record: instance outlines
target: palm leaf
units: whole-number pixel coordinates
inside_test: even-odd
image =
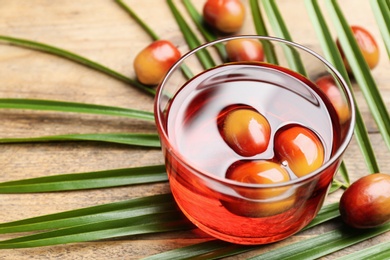
[[[142,20],[131,8],[122,1],[120,0],[115,0],[119,5],[120,6],[135,20],[151,38],[155,41],[159,40],[160,38],[155,31]],[[183,65],[181,67],[182,71],[187,78],[191,78],[192,77],[192,73],[187,66]]]
[[[64,244],[89,241],[128,236],[169,231],[188,229],[188,222],[183,219],[181,215],[174,215],[175,212],[169,212],[165,213],[148,215],[144,213],[142,216],[105,221],[101,221],[96,223],[92,223],[43,233],[19,238],[2,241],[0,241],[0,249],[21,248],[37,247]]]
[[[271,25],[278,36],[287,40],[292,41],[292,38],[286,25],[282,17],[274,0],[264,0],[263,4],[267,14],[269,17]],[[306,70],[300,57],[298,52],[291,48],[284,48],[285,54],[289,64],[290,68],[294,70],[303,75],[306,75]],[[340,173],[347,182],[349,182],[349,178],[348,176],[347,169],[342,162],[342,167],[338,168]]]
[[[361,230],[349,228],[345,226],[329,232],[295,243],[284,246],[255,257],[249,259],[255,260],[265,259],[269,260],[290,259],[317,259],[326,255],[368,239],[381,234],[390,230],[390,224],[374,229]]]
[[[205,23],[202,15],[195,8],[190,0],[182,0],[183,3],[196,26],[206,40],[206,41],[210,42],[215,40],[218,38],[217,36],[209,27],[205,26]],[[215,47],[217,50],[222,60],[226,60],[227,59],[227,55],[225,47],[223,44],[220,43],[215,45]]]
[[[320,41],[326,59],[334,65],[336,69],[340,72],[350,89],[352,95],[354,95],[350,80],[340,53],[332,37],[318,4],[316,0],[306,0],[306,4],[310,18]],[[355,137],[363,154],[370,172],[373,173],[379,172],[379,167],[364,122],[355,98],[353,97],[356,114]],[[344,174],[344,178],[349,184],[349,176]]]
[[[153,113],[145,111],[132,109],[109,106],[98,105],[81,103],[58,101],[49,100],[29,99],[14,99],[8,98],[6,99],[0,98],[0,108],[7,109],[21,109],[42,110],[53,111],[66,112],[83,113],[104,115],[117,116],[122,116],[132,118],[144,119],[145,120],[154,121],[154,117]]]
[[[188,222],[177,209],[170,194],[166,194],[134,199],[126,201],[107,204],[76,210],[54,214],[18,221],[0,224],[0,233],[7,233],[33,231],[48,230],[37,234],[29,235],[7,240],[0,241],[0,249],[13,248],[22,248],[53,245],[98,240],[140,234],[164,232],[165,231],[183,230],[193,228],[193,225]]]
[[[113,187],[129,185],[152,183],[158,182],[167,181],[167,176],[164,165],[155,165],[157,166],[152,166],[118,169],[83,173],[69,174],[62,174],[58,175],[34,178],[0,183],[0,194],[11,193],[26,193],[49,192],[58,191],[81,190]]]
[[[11,143],[42,142],[65,141],[90,141],[105,142],[122,144],[139,146],[148,147],[160,147],[160,143],[159,138],[157,134],[151,134],[129,133],[106,133],[94,134],[74,134],[58,135],[38,137],[20,138],[4,138],[0,139],[0,143]]]
[[[116,3],[121,7],[138,23],[148,34],[153,40],[158,40],[159,38],[159,37],[154,31],[154,30],[145,23],[132,9],[121,0],[115,0]]]
[[[379,28],[381,32],[382,38],[385,44],[387,52],[390,58],[390,5],[389,1],[385,0],[371,0],[370,2]]]
[[[390,242],[384,242],[379,244],[378,244],[365,249],[360,250],[352,253],[348,255],[338,258],[338,260],[347,260],[364,259],[377,260],[390,259]]]
[[[7,43],[18,46],[37,50],[58,56],[75,62],[81,64],[98,71],[105,73],[105,74],[129,84],[145,92],[154,95],[156,91],[147,86],[145,86],[137,81],[123,75],[107,67],[79,55],[66,50],[55,47],[50,45],[29,40],[6,36],[0,35],[0,40]]]
[[[366,99],[367,103],[385,142],[390,150],[390,118],[386,107],[368,66],[366,63],[353,34],[336,1],[332,0],[328,0],[326,3],[338,33],[339,39],[344,52],[360,88]]]
[[[167,0],[167,2],[172,12],[187,43],[190,49],[193,49],[197,47],[202,44],[195,34],[191,29],[182,16],[176,7],[172,0]],[[210,54],[207,50],[204,49],[198,52],[197,51],[197,56],[199,59],[204,69],[208,69],[213,67],[216,65],[215,64]]]
[[[274,0],[263,0],[262,2],[266,13],[270,21],[270,23],[277,36],[286,40],[293,41],[291,36],[276,4]],[[291,69],[303,75],[306,75],[306,71],[303,64],[301,59],[298,53],[295,49],[286,47],[283,45],[286,58],[290,68]]]
[[[238,245],[218,240],[212,240],[206,242],[200,243],[185,247],[176,249],[151,256],[146,258],[148,260],[152,260],[156,259],[161,260],[168,259],[166,260],[175,259],[219,259],[223,257],[226,257],[244,253],[248,251],[256,249],[261,246],[248,246]],[[322,208],[317,216],[305,229],[311,228],[324,222],[339,216],[338,203],[327,205]]]
[[[105,204],[52,214],[46,215],[0,224],[0,234],[15,233],[21,232],[38,231],[50,230],[77,226],[103,220],[114,220],[121,216],[129,217],[134,216],[140,216],[145,213],[148,214],[171,211],[175,209],[174,202],[171,194],[163,194],[159,195],[156,195]]]
[[[268,31],[265,25],[258,0],[250,0],[250,5],[252,16],[254,26],[257,34],[260,35],[268,36]],[[275,64],[279,64],[277,57],[275,53],[273,45],[270,42],[266,41],[262,41],[262,44],[264,52],[266,59],[269,63]]]
[[[232,256],[246,252],[252,250],[256,248],[255,246],[242,246],[229,243],[224,241],[218,240],[212,240],[210,241],[204,242],[165,252],[148,257],[144,258],[144,260],[168,260],[191,259],[220,259],[224,257]]]

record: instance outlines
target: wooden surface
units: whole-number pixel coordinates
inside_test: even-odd
[[[139,50],[151,42],[149,37],[113,0],[63,0],[59,1],[45,0],[0,0],[0,34],[44,42],[82,55],[129,76],[134,77],[132,66],[133,59]],[[51,99],[126,107],[152,111],[153,98],[125,84],[100,73],[55,56],[0,43],[0,97]],[[67,143],[0,145],[0,181],[65,173],[83,172],[164,163],[159,149],[136,149],[121,145],[73,142]],[[137,259],[168,250],[196,243],[209,238],[200,232],[186,232],[155,235],[139,236],[131,238],[29,249],[5,250],[0,251],[0,259]],[[72,133],[155,131],[154,125],[137,120],[93,115],[82,115],[65,113],[0,110],[0,137],[25,137]],[[16,195],[0,195],[0,222],[10,221],[142,196],[168,192],[168,184],[155,184],[88,191]],[[378,40],[381,50],[381,62],[373,72],[387,106],[390,107],[390,65],[368,1],[344,0],[340,3],[350,23],[362,25],[370,30]],[[183,53],[188,49],[165,1],[161,0],[126,0],[128,4],[161,36],[175,43]],[[303,1],[279,0],[278,4],[294,40],[320,52],[320,47],[308,18]],[[390,172],[389,153],[378,132],[359,89],[355,88],[355,94],[364,117],[382,172]],[[345,159],[352,181],[368,173],[354,139],[346,152]],[[299,234],[282,242],[261,248],[233,258],[242,259],[284,244],[304,239],[330,229],[336,224],[332,222]],[[330,259],[390,239],[388,233],[323,258]],[[249,11],[248,18],[241,34],[255,33]],[[337,201],[341,192],[337,192],[328,197],[326,203]],[[200,8],[204,0],[193,0],[194,4]],[[177,1],[178,7],[182,10],[181,2]],[[9,238],[3,235],[0,239]]]

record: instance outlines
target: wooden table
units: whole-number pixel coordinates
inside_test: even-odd
[[[134,77],[132,63],[136,54],[152,40],[113,0],[78,1],[68,0],[55,1],[47,0],[0,0],[0,34],[39,41],[72,51],[109,67],[127,76]],[[33,98],[79,102],[134,108],[152,111],[153,98],[117,80],[67,60],[44,53],[5,44],[0,44],[0,98]],[[30,144],[12,144],[0,146],[1,181],[66,173],[74,173],[164,163],[159,149],[143,149],[114,144],[70,142],[64,143]],[[210,239],[199,232],[180,232],[159,235],[139,236],[125,239],[83,243],[37,248],[0,251],[0,259],[135,259]],[[1,123],[0,137],[25,137],[73,133],[116,132],[130,132],[134,131],[155,132],[155,125],[138,120],[92,115],[83,115],[67,113],[0,110]],[[168,183],[84,191],[40,194],[0,195],[0,221],[4,222],[148,195],[169,192]],[[390,64],[368,1],[343,0],[341,4],[349,23],[362,25],[370,30],[378,40],[381,50],[381,62],[373,72],[387,106],[390,107]],[[141,18],[147,21],[157,34],[175,43],[183,53],[187,51],[185,42],[165,1],[159,0],[125,0]],[[294,40],[320,52],[320,47],[312,26],[308,19],[303,1],[278,0],[279,7],[288,25]],[[382,140],[359,89],[355,88],[355,94],[365,120],[382,171],[390,173],[389,152]],[[367,174],[367,169],[354,139],[344,156],[352,180]],[[294,236],[282,242],[234,258],[243,259],[271,248],[319,234],[334,227],[332,222]],[[333,254],[323,259],[330,259],[390,239],[388,233]],[[241,34],[255,33],[249,14]],[[328,196],[326,203],[338,201],[341,191]],[[201,9],[204,0],[193,0],[194,4]],[[182,10],[181,2],[177,1],[178,7]],[[9,238],[3,235],[1,239]]]

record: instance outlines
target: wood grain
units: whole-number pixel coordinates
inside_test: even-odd
[[[0,34],[43,42],[80,54],[130,77],[134,77],[132,62],[137,52],[151,42],[150,38],[114,1],[102,0],[63,0],[59,1],[43,0],[0,0]],[[48,54],[0,43],[0,98],[33,98],[81,102],[141,109],[152,112],[153,98],[122,82],[67,60]],[[12,180],[63,173],[83,172],[164,163],[159,149],[136,149],[121,145],[71,142],[67,143],[0,145],[0,181]],[[0,251],[0,259],[136,259],[209,239],[207,235],[198,231],[131,237],[122,239],[38,248]],[[155,131],[154,123],[145,123],[138,120],[91,115],[65,114],[67,113],[0,110],[0,137],[24,137],[71,133]],[[0,195],[0,222],[4,222],[153,194],[169,192],[168,183],[87,191],[42,194]],[[368,1],[342,0],[340,4],[349,22],[363,26],[370,30],[378,40],[381,50],[381,60],[379,65],[372,73],[377,82],[386,105],[390,108],[390,64]],[[147,1],[127,0],[125,2],[162,37],[175,43],[184,54],[188,49],[165,1]],[[303,1],[279,0],[278,4],[294,40],[319,52],[320,47],[313,28],[308,19]],[[355,95],[368,129],[382,172],[390,172],[389,151],[383,142],[360,90],[355,86]],[[367,169],[354,139],[344,156],[352,181],[368,173]],[[243,259],[278,246],[307,238],[333,228],[337,223],[332,222],[298,234],[282,242],[261,248],[231,259]],[[330,259],[390,239],[388,233],[323,258]],[[249,11],[242,34],[254,34],[254,30]],[[328,197],[326,203],[337,201],[341,193],[337,192]],[[205,0],[193,0],[200,11]],[[180,1],[176,1],[180,10],[184,10]],[[248,0],[243,1],[249,9]],[[12,237],[7,235],[0,238]]]

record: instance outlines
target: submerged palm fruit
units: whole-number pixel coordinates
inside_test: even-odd
[[[232,165],[228,170],[226,174],[226,178],[229,179],[244,183],[259,184],[272,184],[286,182],[290,180],[290,177],[287,171],[279,164],[269,161],[265,161],[261,160],[259,161],[249,161]],[[241,195],[247,198],[256,199],[265,199],[274,197],[278,195],[286,189],[274,188],[271,187],[266,189],[248,189],[248,191],[238,191]]]
[[[353,227],[358,228],[368,228],[377,227],[390,221],[390,175],[381,173],[376,173],[365,176],[359,179],[346,189],[340,200],[339,208],[341,216],[344,222]]]
[[[275,215],[283,212],[291,208],[295,200],[295,195],[288,193],[289,186],[283,186],[277,187],[273,186],[267,187],[242,187],[238,185],[234,187],[235,191],[244,198],[235,198],[228,201],[222,201],[222,203],[230,212],[240,216],[251,217],[263,217]],[[228,170],[226,176],[227,179],[233,180],[244,183],[255,184],[278,184],[290,181],[290,176],[286,170],[278,164],[270,161],[248,161],[246,162],[239,162],[232,165]]]
[[[316,81],[316,85],[322,90],[329,99],[335,110],[339,118],[340,125],[346,122],[350,117],[350,110],[348,104],[346,100],[342,95],[333,78],[331,75],[327,75],[320,78]]]
[[[159,84],[169,69],[181,56],[180,52],[170,41],[164,40],[157,40],[149,45],[140,52],[136,57],[134,61],[134,69],[137,77],[140,82],[146,85],[155,85]]]
[[[308,128],[297,125],[293,125],[295,126],[280,129],[275,136],[274,151],[278,159],[287,163],[289,167],[297,177],[301,177],[319,168],[324,163],[324,149],[322,143],[316,134]]]
[[[268,146],[270,138],[270,126],[266,118],[254,109],[248,108],[238,108],[227,112],[222,124],[222,135],[226,143],[238,154],[244,156],[252,156],[264,152]]]
[[[229,41],[226,45],[226,49],[228,57],[230,61],[264,61],[264,54],[262,45],[258,40],[252,39],[237,39]]]
[[[226,33],[234,33],[240,30],[244,22],[245,16],[245,8],[240,0],[207,0],[203,8],[203,15],[204,19],[207,24],[221,32]]]

